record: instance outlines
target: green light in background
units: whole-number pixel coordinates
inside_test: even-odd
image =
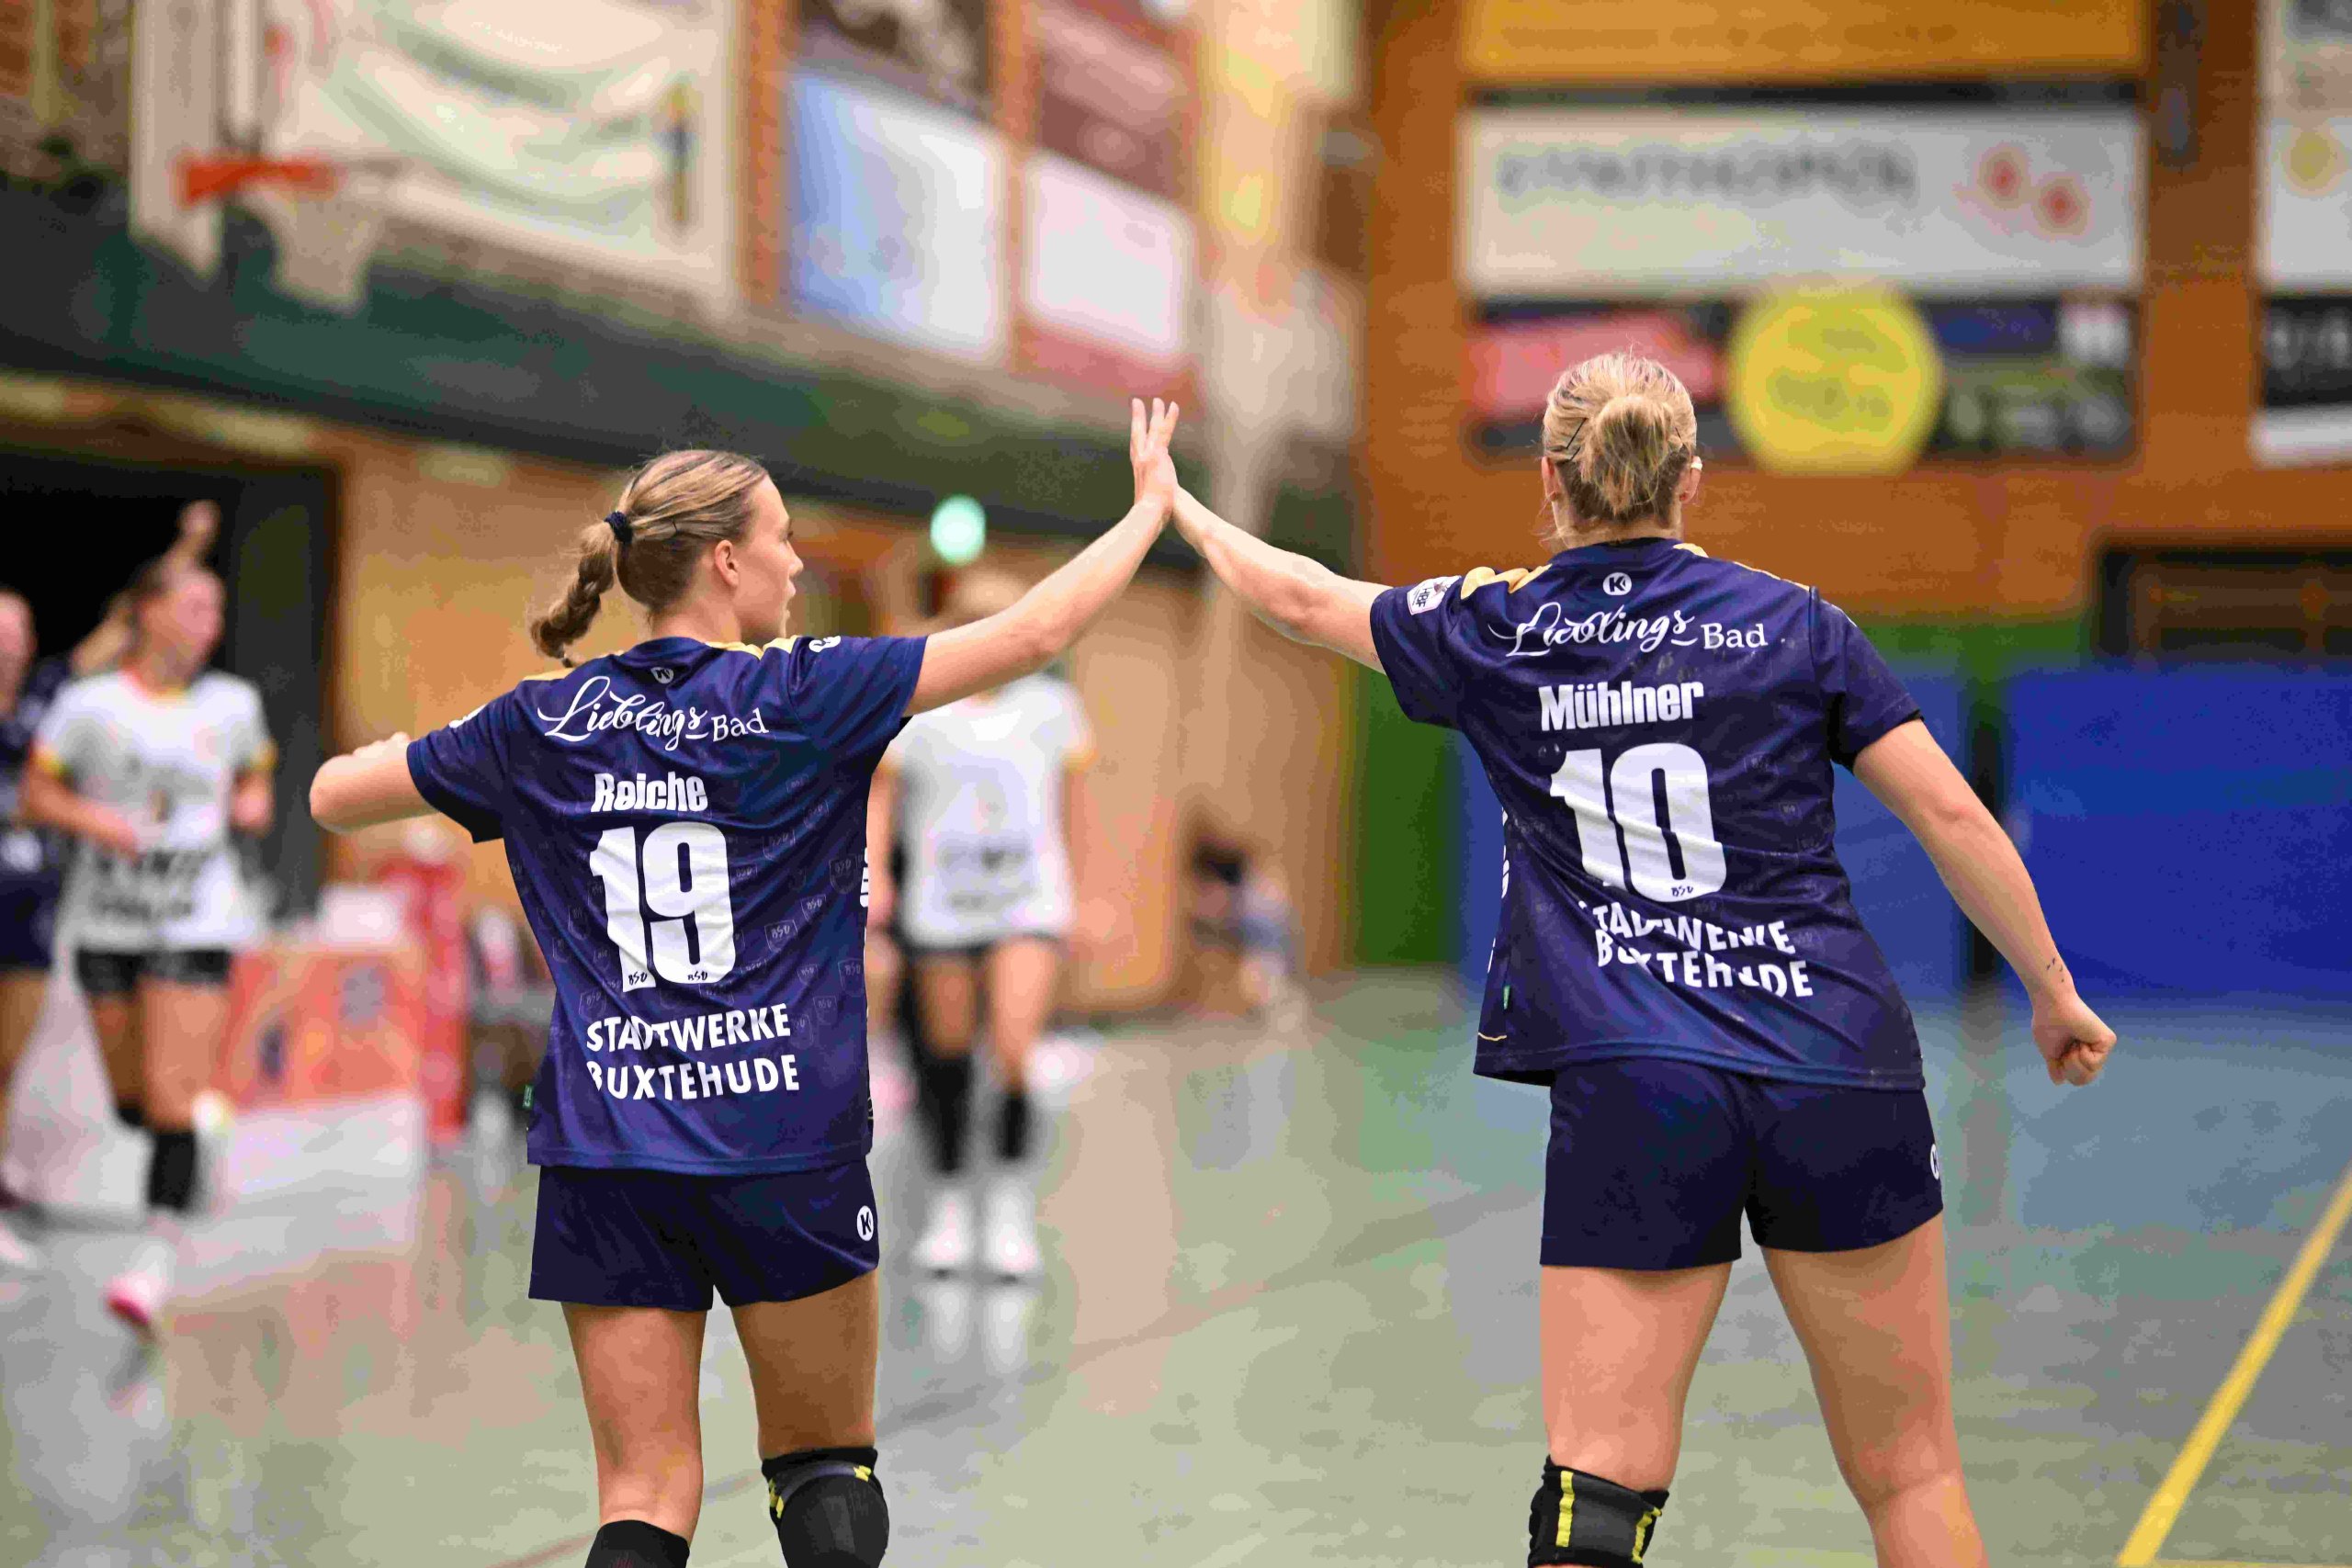
[[[986,543],[986,522],[983,505],[969,496],[956,495],[944,498],[938,503],[930,522],[930,541],[934,551],[945,564],[959,567],[970,563],[981,554]]]

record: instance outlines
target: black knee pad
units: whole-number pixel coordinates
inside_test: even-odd
[[[624,1519],[603,1525],[593,1540],[584,1568],[686,1568],[690,1548],[688,1540],[639,1519]]]
[[[1589,1568],[1638,1568],[1668,1495],[1665,1490],[1637,1493],[1599,1476],[1563,1468],[1546,1460],[1543,1482],[1533,1496],[1530,1518],[1530,1568],[1564,1564],[1585,1565]]]
[[[763,1461],[762,1470],[768,1482],[769,1507],[786,1568],[874,1568],[882,1562],[888,1540],[888,1510],[876,1472],[876,1450],[871,1448],[831,1448],[798,1451]]]

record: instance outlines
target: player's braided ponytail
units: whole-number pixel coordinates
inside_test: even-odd
[[[757,490],[769,478],[763,466],[741,455],[707,450],[671,452],[642,466],[629,478],[614,513],[581,532],[574,579],[562,598],[529,620],[529,635],[541,652],[571,662],[566,649],[584,636],[599,612],[604,594],[616,583],[648,611],[660,612],[679,599],[693,583],[696,562],[704,550],[720,540],[741,540],[752,519]]]
[[[1553,459],[1576,521],[1589,525],[1618,525],[1668,517],[1679,483],[1697,455],[1695,413],[1687,389],[1664,365],[1631,354],[1616,353],[1588,359],[1562,375],[1550,394],[1543,423],[1543,452]]]

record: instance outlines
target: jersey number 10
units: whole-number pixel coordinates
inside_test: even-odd
[[[1726,879],[1725,854],[1713,835],[1708,771],[1703,758],[1686,744],[1661,742],[1635,746],[1621,753],[1604,773],[1603,754],[1599,749],[1567,752],[1551,781],[1550,794],[1566,801],[1576,817],[1584,870],[1601,885],[1621,888],[1630,886],[1644,897],[1661,902],[1683,901],[1721,890]]]
[[[652,986],[655,976],[677,984],[708,984],[723,978],[735,965],[735,941],[727,847],[720,829],[705,823],[673,822],[653,829],[642,841],[642,878],[637,831],[631,828],[613,828],[602,834],[589,858],[592,874],[603,884],[608,936],[619,953],[623,991]],[[647,922],[645,908],[665,918]]]

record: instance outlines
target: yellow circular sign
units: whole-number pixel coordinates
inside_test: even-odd
[[[1933,431],[1941,396],[1942,374],[1937,345],[1923,317],[1905,299],[1882,289],[1838,289],[1786,294],[1759,300],[1744,310],[1728,344],[1727,412],[1743,446],[1763,468],[1785,471],[1871,474],[1898,472],[1913,464]]]
[[[2325,129],[2305,128],[2299,130],[2286,151],[2286,165],[2290,183],[2297,191],[2307,196],[2326,195],[2343,175],[2346,164],[2344,150]]]

